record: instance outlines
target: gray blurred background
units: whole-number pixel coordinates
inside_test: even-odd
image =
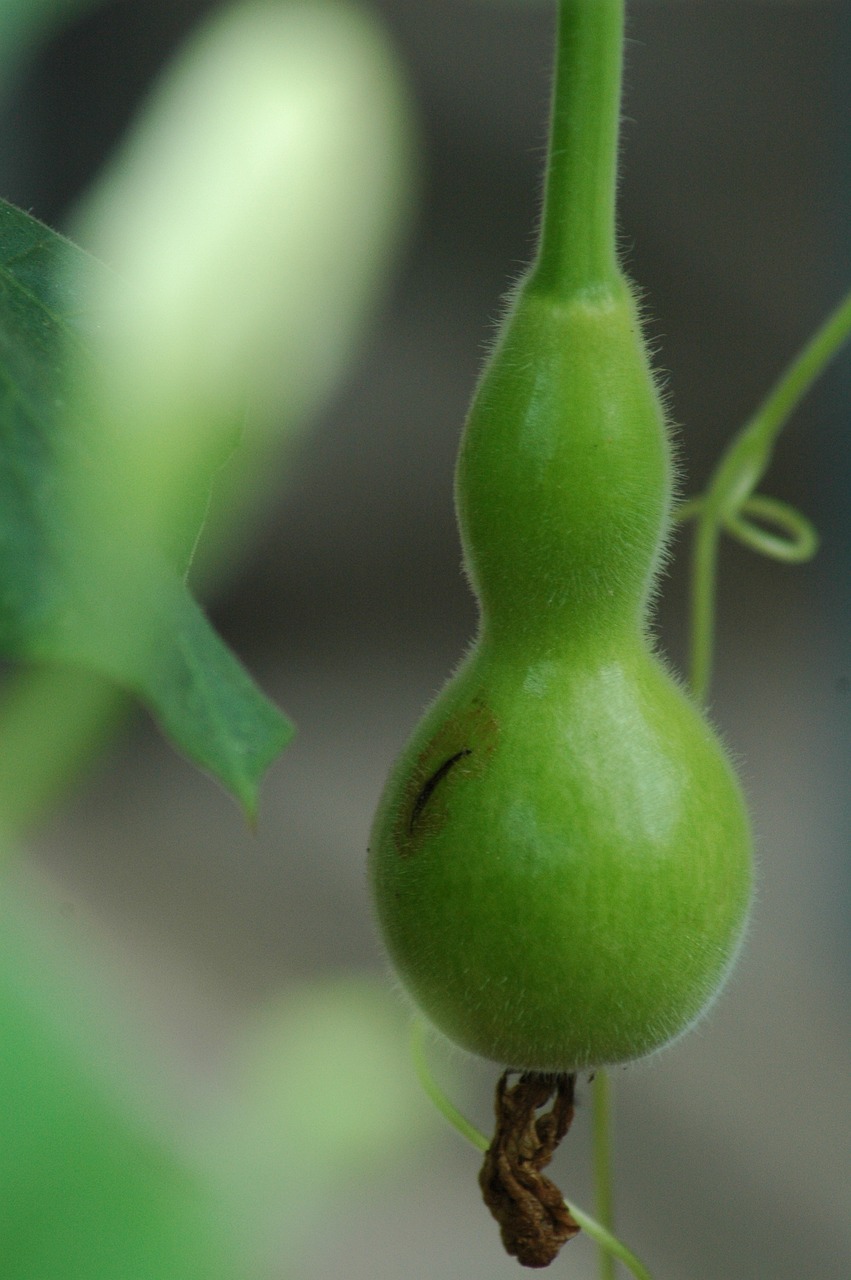
[[[465,649],[475,612],[462,576],[450,494],[458,432],[503,290],[530,256],[545,139],[552,26],[550,5],[490,0],[383,0],[379,5],[410,79],[420,131],[418,212],[403,262],[346,381],[281,474],[278,497],[241,565],[207,603],[219,629],[299,726],[299,738],[269,774],[257,835],[248,834],[233,803],[170,751],[142,715],[133,718],[79,791],[33,842],[67,912],[101,932],[153,1031],[182,1062],[188,1088],[209,1084],[231,1027],[260,1000],[300,978],[343,970],[382,973],[363,873],[368,827],[384,774],[419,713]],[[652,1063],[616,1073],[619,1229],[661,1280],[847,1279],[851,1272],[851,924],[848,776],[851,765],[851,358],[845,353],[796,415],[763,487],[814,517],[824,546],[812,565],[787,569],[729,545],[722,559],[717,676],[711,710],[741,765],[759,836],[760,887],[748,947],[725,998],[696,1033]],[[634,0],[630,7],[620,219],[626,263],[644,292],[651,337],[667,385],[690,493],[703,483],[724,442],[851,281],[851,13],[849,4]],[[0,122],[2,194],[57,226],[119,135],[149,79],[206,6],[195,0],[124,0],[77,20],[23,69]],[[442,1129],[394,1182],[351,1187],[301,1276],[468,1279],[516,1275],[478,1198],[475,1155]],[[675,664],[683,660],[687,540],[681,539],[660,612],[660,633]],[[590,1204],[587,1113],[557,1165],[567,1195]],[[471,1110],[487,1125],[493,1069],[463,1064]],[[593,1254],[577,1245],[552,1274],[591,1276]]]

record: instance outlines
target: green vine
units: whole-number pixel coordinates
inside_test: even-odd
[[[851,296],[850,292],[798,355],[766,397],[757,412],[734,437],[720,461],[705,493],[682,504],[677,513],[678,521],[697,521],[692,581],[690,686],[696,699],[704,704],[708,692],[713,644],[718,542],[725,531],[757,552],[786,563],[801,563],[815,555],[819,536],[808,520],[787,503],[753,492],[769,466],[778,435],[805,394],[851,334]],[[600,1249],[600,1280],[614,1280],[616,1261],[621,1261],[637,1280],[652,1280],[649,1271],[613,1233],[613,1184],[611,1158],[611,1085],[605,1070],[596,1072],[592,1097],[596,1220],[567,1199],[568,1210]],[[417,1019],[412,1032],[412,1056],[423,1089],[445,1119],[479,1151],[486,1152],[490,1141],[455,1108],[431,1075],[425,1055],[425,1025]]]
[[[612,1115],[611,1082],[607,1071],[601,1067],[595,1074],[592,1093],[592,1124],[595,1206],[599,1222],[595,1224],[604,1235],[589,1232],[599,1245],[599,1268],[600,1280],[615,1280],[615,1258],[621,1256],[616,1250],[624,1248],[614,1235],[614,1183],[612,1165]]]
[[[411,1053],[415,1069],[423,1090],[448,1123],[478,1151],[484,1153],[489,1149],[489,1140],[452,1103],[435,1080],[427,1061],[425,1046],[427,1032],[425,1024],[421,1019],[415,1019],[412,1027],[411,1040]],[[610,1268],[610,1259],[621,1261],[637,1280],[652,1280],[650,1272],[628,1247],[614,1236],[607,1226],[577,1206],[573,1201],[565,1200],[566,1206],[581,1228],[597,1244],[606,1260],[605,1267]],[[607,1194],[611,1194],[609,1180]],[[608,1274],[601,1268],[601,1276]]]
[[[754,492],[769,465],[778,436],[798,404],[851,333],[851,291],[792,361],[750,420],[736,434],[720,460],[704,494],[683,504],[677,514],[680,521],[694,519],[697,525],[693,554],[689,683],[696,700],[705,703],[710,685],[715,626],[715,604],[718,546],[724,530],[755,551],[787,563],[800,563],[810,558],[818,547],[818,535],[807,519],[787,504]]]
[[[595,292],[618,278],[618,266],[614,252],[615,176],[623,46],[624,0],[559,0],[555,87],[540,249],[530,277],[530,288],[553,297]],[[808,520],[791,506],[755,491],[770,463],[779,433],[806,392],[851,333],[851,296],[850,292],[784,373],[755,414],[735,436],[719,462],[705,493],[682,504],[674,515],[678,522],[696,521],[692,570],[689,682],[695,701],[705,705],[710,682],[714,639],[718,545],[723,531],[759,553],[789,564],[808,560],[818,548],[818,535]],[[605,1070],[598,1070],[593,1083],[592,1110],[596,1219],[565,1199],[570,1214],[600,1249],[600,1280],[614,1280],[618,1260],[639,1280],[651,1280],[649,1271],[614,1234],[612,1158],[611,1086]],[[456,1109],[433,1078],[426,1059],[424,1023],[418,1019],[413,1026],[412,1056],[423,1089],[446,1121],[480,1152],[487,1152],[490,1141]]]
[[[786,563],[801,563],[815,555],[819,536],[808,520],[787,503],[753,492],[769,465],[778,436],[797,405],[851,334],[851,296],[850,292],[796,357],[747,424],[736,434],[722,457],[705,493],[682,504],[676,515],[680,522],[695,520],[697,527],[692,575],[690,688],[698,701],[705,703],[709,685],[713,641],[718,542],[725,531],[757,552]],[[621,1261],[637,1280],[652,1280],[649,1271],[613,1233],[613,1185],[611,1161],[611,1086],[605,1070],[596,1072],[592,1097],[596,1219],[567,1199],[565,1203],[575,1219],[600,1248],[600,1280],[614,1280],[614,1262]],[[412,1057],[423,1090],[450,1125],[478,1150],[485,1153],[490,1141],[456,1109],[433,1078],[425,1056],[425,1025],[417,1019],[412,1032]]]

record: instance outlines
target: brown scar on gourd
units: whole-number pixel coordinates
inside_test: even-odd
[[[448,717],[421,751],[410,773],[394,829],[394,844],[402,857],[412,856],[423,836],[437,832],[447,818],[442,787],[449,775],[469,777],[481,776],[495,748],[499,730],[495,717],[479,693],[463,710]]]
[[[478,1178],[485,1202],[499,1225],[505,1251],[529,1268],[542,1268],[552,1263],[564,1244],[581,1230],[567,1207],[557,1186],[542,1173],[570,1126],[574,1113],[575,1074],[546,1075],[535,1072],[524,1072],[514,1086],[508,1087],[509,1070],[498,1081],[496,1092],[496,1131]],[[552,1098],[550,1110],[537,1114]]]

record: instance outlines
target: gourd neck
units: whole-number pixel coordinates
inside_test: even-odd
[[[617,284],[620,279],[616,250],[615,217],[624,17],[624,0],[559,0],[555,69],[547,173],[538,255],[528,282],[530,289],[564,297]]]
[[[456,499],[466,567],[481,606],[483,625],[488,635],[532,634],[557,648],[562,637],[601,644],[607,635],[642,634],[669,524],[672,466],[663,410],[655,386],[631,289],[618,266],[615,239],[615,200],[624,13],[624,0],[560,0],[549,163],[539,249],[530,273],[515,292],[468,415],[456,473]]]
[[[634,665],[635,661],[644,658],[652,647],[647,626],[647,608],[634,603],[627,607],[617,601],[611,609],[586,610],[581,603],[575,610],[551,616],[501,609],[481,612],[474,651],[497,655],[500,662],[522,673],[538,669],[580,671],[592,671],[611,665]]]
[[[465,427],[456,474],[456,501],[466,566],[488,628],[508,634],[530,628],[540,634],[597,636],[642,627],[668,530],[672,469],[664,417],[630,293],[624,289],[575,296],[567,302],[521,288],[479,385]]]

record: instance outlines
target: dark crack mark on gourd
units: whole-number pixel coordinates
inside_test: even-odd
[[[393,830],[394,845],[400,857],[409,858],[418,853],[431,837],[440,831],[448,817],[455,785],[463,778],[469,780],[483,776],[495,749],[500,727],[481,693],[462,709],[449,714],[422,748],[408,773],[399,802]]]
[[[445,760],[432,775],[428,778],[419,791],[412,809],[407,833],[412,836],[416,824],[435,789],[460,759],[472,755],[472,748],[464,748]]]

